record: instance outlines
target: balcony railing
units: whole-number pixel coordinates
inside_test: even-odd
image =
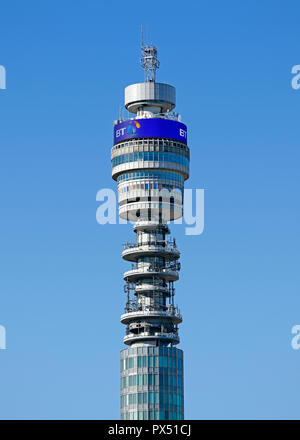
[[[172,112],[168,113],[157,113],[153,114],[153,116],[148,115],[148,118],[156,118],[173,120],[181,122],[181,116],[179,113],[175,112]],[[136,116],[134,119],[133,117],[131,118],[127,116],[124,115],[125,107],[122,110],[123,114],[122,115],[121,114],[119,119],[114,121],[114,124],[117,125],[117,124],[122,122],[136,119]]]
[[[175,272],[180,271],[181,266],[179,262],[172,262],[168,264],[166,262],[166,264],[162,266],[158,264],[140,263],[132,263],[131,266],[131,270],[140,270],[146,272],[164,272],[173,271]]]
[[[133,315],[142,317],[153,316],[164,317],[162,316],[171,317],[173,316],[177,318],[182,319],[182,315],[180,314],[179,309],[175,308],[173,310],[167,309],[168,310],[154,309],[144,309],[132,308],[128,310],[125,306],[125,312],[127,312],[123,315],[127,317],[130,317],[131,313]]]
[[[145,337],[149,338],[154,337],[163,337],[168,339],[172,339],[179,340],[179,336],[177,332],[168,333],[160,332],[150,333],[152,332],[142,332],[137,334],[131,333],[129,333],[124,336],[124,341],[137,338],[141,338]]]
[[[175,240],[166,241],[164,240],[160,240],[156,241],[150,241],[139,243],[127,242],[123,245],[125,250],[129,249],[138,248],[136,249],[146,246],[160,247],[166,250],[173,250],[177,251],[177,248]]]

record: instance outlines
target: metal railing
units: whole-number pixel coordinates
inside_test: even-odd
[[[173,339],[178,339],[179,337],[178,332],[175,331],[171,333],[157,332],[152,333],[150,332],[146,332],[136,333],[126,332],[124,339],[125,340],[133,338],[141,338],[146,336],[149,337],[156,337],[156,336],[168,338]]]
[[[173,316],[182,319],[182,315],[181,315],[179,310],[177,307],[171,310],[169,307],[167,310],[156,309],[152,307],[150,307],[147,309],[140,308],[136,307],[126,308],[125,306],[124,310],[126,311],[125,315],[132,313],[142,316],[149,316],[153,315],[162,316]]]
[[[175,240],[167,240],[169,241],[163,240],[160,240],[156,241],[149,241],[140,243],[128,242],[127,241],[124,245],[124,250],[136,248],[141,248],[145,246],[161,247],[167,250],[176,250],[177,252],[177,248]]]
[[[141,263],[132,263],[131,266],[131,270],[138,270],[140,269],[145,272],[161,272],[176,271],[174,272],[180,271],[181,266],[179,262],[171,262],[170,264],[166,263],[162,266],[157,264]]]
[[[155,118],[168,119],[177,121],[181,122],[181,116],[179,113],[175,112],[172,112],[168,113],[157,113],[153,114],[153,118],[152,116],[150,117],[151,119]],[[129,117],[129,115],[128,110],[126,116],[124,115],[125,107],[125,106],[120,109],[121,110],[120,112],[119,119],[115,121],[114,122],[116,126],[119,123],[131,120],[133,120],[137,119],[137,116],[133,117]]]

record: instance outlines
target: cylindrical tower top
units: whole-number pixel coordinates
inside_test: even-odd
[[[175,108],[176,102],[176,88],[168,84],[152,82],[145,82],[130,85],[125,88],[125,106],[128,111],[135,114],[141,109],[145,110],[149,109],[153,113],[164,113],[169,112]]]

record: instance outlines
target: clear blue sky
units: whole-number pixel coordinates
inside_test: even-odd
[[[300,352],[291,349],[291,327],[300,323],[299,266],[299,126],[300,92],[291,88],[291,67],[300,63],[299,1],[268,1],[162,2],[142,3],[87,1],[11,1],[1,3],[0,62],[7,69],[7,91],[0,90],[1,201],[0,292],[0,323],[7,328],[7,350],[0,350],[0,418],[79,418],[119,419],[119,355],[125,328],[118,322],[124,306],[122,273],[128,265],[121,260],[122,242],[135,238],[130,225],[98,225],[95,219],[97,190],[107,187],[116,188],[111,178],[110,159],[113,120],[117,118],[126,84],[143,81],[143,73],[139,65],[139,27],[142,22],[150,27],[150,40],[158,46],[161,65],[157,79],[177,87],[177,109],[188,126],[191,155],[191,176],[186,187],[205,189],[205,232],[199,236],[185,236],[183,227],[176,225],[171,230],[182,253],[181,279],[176,286],[176,298],[184,317],[180,332],[185,358],[185,418],[299,418]]]

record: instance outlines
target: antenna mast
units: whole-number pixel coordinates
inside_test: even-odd
[[[143,43],[143,27],[141,27],[141,53],[142,51],[141,65],[144,69],[145,73],[145,82],[155,82],[156,71],[159,67],[160,63],[157,57],[157,48],[153,45],[147,45]]]

